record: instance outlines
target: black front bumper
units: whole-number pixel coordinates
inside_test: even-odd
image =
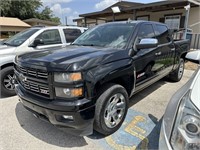
[[[93,126],[95,107],[94,105],[90,106],[86,104],[89,103],[89,100],[83,99],[81,104],[81,99],[77,102],[59,102],[61,101],[56,102],[56,100],[52,101],[44,100],[43,98],[36,96],[32,94],[28,94],[25,90],[21,85],[17,85],[15,89],[24,107],[31,112],[37,117],[41,119],[49,122],[57,127],[74,135],[85,136],[85,135],[89,135],[93,133]],[[72,116],[69,118],[63,117],[63,115],[68,116]]]

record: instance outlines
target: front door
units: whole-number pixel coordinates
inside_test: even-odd
[[[161,47],[158,45],[157,47],[153,48],[143,49],[137,50],[137,54],[134,56],[136,71],[136,86],[140,84],[141,83],[146,82],[156,77],[159,73],[163,66],[163,64],[160,60],[161,51]],[[148,38],[156,38],[153,25],[149,23],[145,23],[140,26],[135,42],[135,45],[141,41],[141,39]]]
[[[49,29],[51,30],[46,30],[36,37],[37,40],[37,38],[42,40],[42,43],[38,45],[36,49],[38,50],[48,48],[60,46],[64,45],[62,43],[60,34],[58,29]]]

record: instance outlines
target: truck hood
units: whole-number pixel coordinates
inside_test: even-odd
[[[68,69],[65,71],[76,71],[87,70],[87,69],[95,67],[99,65],[108,63],[114,61],[123,59],[128,58],[128,52],[124,50],[98,47],[82,46],[69,46],[64,48],[47,50],[39,52],[35,52],[18,56],[18,59],[17,59],[19,63],[24,66],[29,65],[29,67],[36,68],[33,66],[41,66],[46,67],[47,71],[48,69],[50,72],[53,67],[53,71],[59,71],[64,69]]]
[[[13,47],[5,45],[0,45],[0,55],[8,55],[13,54],[16,48],[17,47]]]

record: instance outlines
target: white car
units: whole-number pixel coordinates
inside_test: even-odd
[[[33,27],[29,29],[23,31],[8,39],[4,41],[0,44],[0,87],[1,91],[0,95],[10,96],[15,94],[13,80],[14,73],[13,68],[13,60],[15,57],[17,55],[25,53],[30,52],[41,50],[48,48],[60,46],[65,46],[70,44],[71,43],[86,30],[87,30],[87,28],[71,26],[57,26],[53,27]]]
[[[161,129],[159,144],[159,149],[162,150],[172,150],[170,149],[177,150],[199,150],[200,148],[200,66],[188,82],[180,89],[178,90],[172,98],[167,107],[166,111],[164,115],[162,124]],[[190,52],[186,55],[186,59],[195,63],[199,64],[200,60],[200,50],[198,51],[194,51]]]

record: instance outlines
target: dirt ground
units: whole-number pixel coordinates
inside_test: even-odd
[[[198,65],[191,62],[186,62],[185,65],[185,69],[192,70],[196,70],[198,67]]]

